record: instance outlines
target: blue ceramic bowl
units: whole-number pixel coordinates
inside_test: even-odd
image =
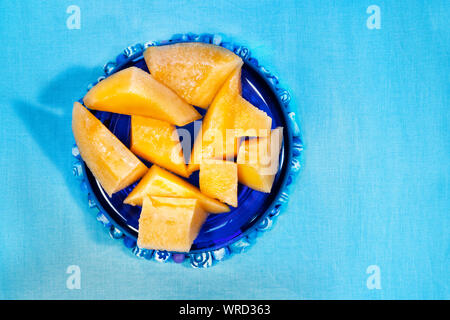
[[[271,193],[262,193],[242,185],[238,187],[238,200],[239,206],[224,214],[210,215],[201,230],[188,254],[141,249],[136,246],[138,224],[141,208],[123,204],[123,201],[136,185],[136,183],[116,193],[109,197],[84,163],[76,163],[77,175],[82,172],[86,189],[90,197],[90,204],[99,210],[99,220],[110,228],[111,235],[115,238],[124,238],[125,244],[133,249],[136,255],[147,258],[162,261],[172,260],[176,262],[190,261],[193,267],[206,267],[212,265],[214,261],[222,260],[231,253],[241,251],[249,246],[257,234],[270,228],[274,219],[279,213],[282,205],[288,199],[287,186],[292,183],[295,173],[299,170],[302,145],[294,113],[288,109],[289,94],[278,87],[278,80],[265,69],[259,65],[256,59],[250,57],[248,49],[222,41],[222,37],[215,35],[189,35],[178,35],[167,41],[153,42],[128,47],[116,60],[105,65],[105,77],[130,66],[136,66],[148,72],[142,53],[149,45],[163,45],[179,42],[193,41],[211,43],[224,46],[242,57],[244,61],[242,69],[242,94],[244,98],[260,109],[266,112],[272,119],[272,128],[280,126],[284,128],[283,146],[280,155],[280,167],[275,179]],[[98,111],[93,113],[128,147],[130,143],[130,116]],[[198,171],[187,180],[198,187]],[[189,130],[193,137],[193,123],[182,128]],[[203,116],[206,111],[202,108],[196,108]],[[149,168],[152,164],[143,160]],[[79,157],[77,150],[74,154]]]

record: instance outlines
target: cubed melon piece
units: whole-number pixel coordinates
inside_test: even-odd
[[[241,69],[239,66],[230,76],[224,84],[214,99],[203,120],[201,132],[196,137],[187,171],[191,173],[199,169],[199,166],[203,159],[209,159],[230,160],[236,156],[240,143],[241,137],[248,136],[266,136],[270,134],[272,119],[263,111],[252,105],[241,96]]]
[[[146,49],[144,53],[144,57],[151,74],[157,79],[173,90],[187,102],[198,107],[207,108],[220,88],[232,71],[243,64],[242,59],[230,51],[222,47],[210,44],[200,43],[180,43],[176,44],[161,46],[152,46]]]
[[[229,207],[221,202],[206,196],[197,188],[181,178],[163,169],[156,165],[153,165],[148,171],[147,173],[124,201],[126,204],[142,206],[143,200],[146,196],[178,197],[181,198],[193,198],[198,199],[201,205],[207,212],[214,213],[221,213],[229,211]]]
[[[177,96],[177,94],[163,84],[156,80],[148,73],[136,67],[130,67],[114,74],[103,80],[90,89],[83,99],[84,103],[88,108],[98,110],[130,115],[138,115],[150,117],[168,122],[175,125],[182,126],[202,117],[193,107]]]
[[[216,109],[226,111],[229,117],[232,116],[228,121],[232,123],[228,129],[233,129],[236,136],[239,137],[249,136],[254,137],[269,136],[272,123],[272,119],[265,112],[254,106],[249,102],[243,98],[241,94],[242,90],[241,79],[241,67],[236,68],[215,98],[212,104],[216,105]],[[212,116],[209,126],[213,127],[216,121]]]
[[[236,208],[238,204],[237,194],[238,188],[238,179],[237,164],[231,161],[217,160],[205,160],[200,164],[199,183],[201,192],[210,197],[218,199]]]
[[[208,215],[199,203],[199,199],[191,199],[167,197],[145,197],[139,221],[139,226],[137,244],[140,248],[181,252],[189,252],[192,245]]]
[[[131,116],[131,151],[137,155],[149,161],[184,177],[188,177],[184,156],[178,133],[176,128],[168,122],[151,118],[139,116]]]
[[[282,126],[272,130],[270,137],[266,137],[254,138],[244,141],[240,147],[237,159],[238,171],[238,176],[239,182],[253,189],[263,192],[268,193],[271,191],[274,180],[279,167],[279,158],[283,137],[283,130]]]
[[[199,170],[202,159],[210,159],[229,160],[237,155],[240,143],[240,139],[236,139],[234,130],[235,122],[235,114],[234,105],[237,98],[241,93],[241,68],[237,67],[223,85],[217,94],[207,112],[202,122],[202,127],[195,139],[188,168],[189,175],[195,171]]]
[[[82,158],[95,177],[109,196],[133,183],[143,176],[146,172],[147,168],[133,153],[90,112],[83,106],[79,103],[75,101],[72,114],[72,128],[76,143]]]
[[[235,105],[236,110],[234,122],[234,127],[237,137],[265,137],[271,134],[270,133],[272,122],[272,118],[263,111],[259,109],[246,100],[240,96],[238,96]]]

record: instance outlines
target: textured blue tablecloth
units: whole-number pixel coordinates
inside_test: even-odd
[[[449,254],[450,102],[450,6],[448,1],[245,1],[1,1],[0,6],[0,106],[0,299],[77,299],[81,298],[216,299],[419,299],[450,298]],[[200,270],[136,259],[121,243],[112,240],[87,208],[86,199],[72,175],[70,114],[73,101],[84,94],[87,84],[102,74],[102,65],[130,44],[169,37],[182,32],[222,33],[252,49],[253,55],[279,77],[292,96],[305,142],[304,165],[287,208],[272,231],[267,233],[246,253],[238,255],[209,269]],[[81,271],[81,288],[70,290],[66,285],[69,265],[78,265]],[[79,6],[81,14],[80,29],[68,29],[69,5]],[[371,4],[380,7],[381,29],[369,29],[371,13],[366,11]],[[373,270],[379,270],[380,290],[366,283]]]

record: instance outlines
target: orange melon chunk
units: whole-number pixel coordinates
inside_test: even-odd
[[[237,195],[238,181],[237,164],[231,161],[215,160],[204,160],[200,165],[199,183],[200,183],[200,191],[206,195],[220,200],[237,208],[238,202]]]
[[[252,105],[241,96],[241,69],[239,66],[230,76],[224,84],[214,99],[203,120],[201,132],[197,136],[192,150],[190,162],[188,168],[188,172],[191,173],[199,169],[199,166],[203,159],[219,159],[224,160],[234,158],[237,154],[240,143],[240,138],[246,136],[266,136],[270,134],[272,119],[263,111]]]
[[[201,193],[199,189],[189,183],[181,178],[163,169],[156,165],[153,165],[139,183],[123,202],[127,204],[142,206],[144,198],[148,196],[177,197],[182,198],[194,198],[199,200],[199,202],[205,211],[212,213],[219,213],[228,212],[229,210],[228,206]]]
[[[169,123],[164,121],[140,116],[131,116],[131,151],[137,155],[151,162],[159,165],[167,169],[184,177],[188,177],[187,170],[182,149],[180,142],[178,133],[175,127]]]
[[[222,85],[233,70],[243,64],[242,59],[230,51],[222,47],[210,44],[198,43],[179,43],[175,44],[162,46],[152,46],[146,49],[144,53],[144,57],[150,72],[154,77],[176,92],[181,97],[189,103],[202,108],[207,108]]]
[[[181,252],[189,252],[192,245],[208,215],[208,214],[199,204],[198,200],[194,199],[155,197],[145,197],[139,221],[139,227],[137,243],[140,248]]]
[[[146,173],[147,167],[113,134],[90,112],[83,106],[79,103],[75,101],[72,114],[72,130],[81,156],[95,177],[109,196],[133,183]]]
[[[250,139],[243,142],[240,148],[237,159],[238,171],[238,176],[239,182],[253,189],[263,192],[268,193],[270,192],[277,172],[279,167],[279,156],[282,144],[283,136],[282,126],[273,130],[270,137],[265,137]]]
[[[130,67],[114,74],[95,85],[85,96],[83,101],[88,108],[98,110],[130,115],[138,115],[151,117],[156,119],[163,120],[175,125],[182,126],[202,117],[192,106],[188,104],[179,97],[170,89],[156,80],[148,73],[136,67]]]
[[[236,111],[235,116],[234,127],[236,131],[236,136],[241,137],[247,136],[248,137],[264,137],[270,135],[270,131],[272,123],[272,119],[263,111],[254,106],[250,103],[240,96],[238,96],[235,105]]]
[[[240,140],[235,138],[234,130],[235,124],[235,115],[234,104],[237,98],[241,93],[241,68],[239,67],[231,74],[215,97],[202,122],[202,128],[195,139],[188,168],[189,173],[199,170],[202,159],[230,159],[235,157],[239,148]]]

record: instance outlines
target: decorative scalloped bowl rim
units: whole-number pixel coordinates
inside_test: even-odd
[[[223,40],[225,36],[216,34],[204,34],[198,35],[191,33],[187,34],[176,34],[170,40],[152,41],[127,47],[115,60],[104,64],[104,75],[88,86],[88,90],[96,84],[127,63],[141,56],[146,47],[181,42],[199,42],[215,44],[231,50],[256,70],[269,85],[275,94],[285,116],[288,127],[287,132],[291,148],[288,152],[287,163],[287,171],[276,198],[266,212],[258,218],[258,222],[255,227],[244,232],[230,244],[214,250],[200,252],[178,253],[156,250],[143,249],[138,247],[134,238],[130,237],[117,225],[110,218],[95,197],[90,185],[85,178],[85,168],[76,145],[72,149],[72,154],[76,159],[73,165],[73,174],[81,180],[81,187],[88,196],[88,204],[90,208],[96,211],[98,221],[108,228],[110,236],[114,239],[122,239],[125,246],[130,249],[137,257],[162,262],[172,261],[179,264],[188,264],[195,268],[206,268],[229,257],[233,254],[246,251],[260,234],[270,229],[288,200],[288,187],[292,185],[301,167],[303,146],[299,127],[296,121],[294,111],[289,107],[290,97],[288,92],[280,87],[278,78],[272,74],[265,68],[259,64],[257,59],[251,57],[249,49]]]

